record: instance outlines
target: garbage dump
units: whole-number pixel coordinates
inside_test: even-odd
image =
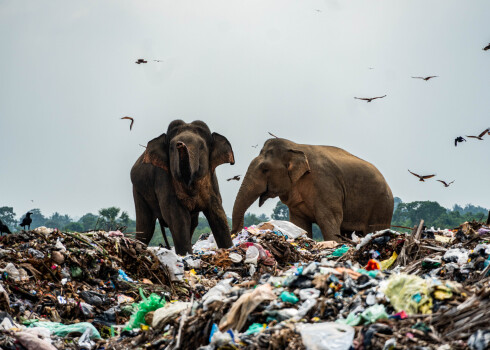
[[[360,238],[354,233],[341,242],[317,242],[307,237],[306,232],[288,222],[272,221],[244,229],[233,237],[233,248],[218,249],[211,234],[202,235],[193,248],[193,253],[183,257],[162,247],[149,247],[117,231],[76,233],[64,232],[43,227],[0,237],[0,348],[5,349],[202,349],[316,349],[489,349],[490,342],[490,228],[478,222],[468,222],[453,230],[425,229],[422,223],[409,234],[386,229]]]

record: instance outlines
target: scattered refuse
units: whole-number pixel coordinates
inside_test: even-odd
[[[289,222],[275,220],[246,228],[232,237],[234,246],[228,249],[218,249],[211,234],[203,234],[193,247],[193,254],[180,256],[165,248],[150,247],[119,232],[62,232],[44,227],[0,237],[0,347],[4,349],[202,349],[397,349],[406,348],[429,349],[488,349],[490,339],[490,228],[482,223],[468,222],[453,230],[424,229],[423,222],[409,234],[386,229],[361,237],[351,234],[342,242],[317,242],[307,237],[306,232]]]

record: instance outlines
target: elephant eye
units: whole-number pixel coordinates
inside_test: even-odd
[[[262,173],[265,174],[267,174],[269,171],[269,169],[265,168],[263,170],[262,168]]]

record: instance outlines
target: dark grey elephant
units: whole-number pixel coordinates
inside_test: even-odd
[[[242,229],[245,212],[257,198],[260,206],[269,198],[278,197],[289,209],[291,222],[306,230],[311,238],[312,232],[312,223],[318,224],[325,240],[338,240],[338,235],[343,232],[350,233],[354,231],[366,233],[390,227],[394,203],[392,193],[382,174],[371,164],[339,148],[328,146],[317,146],[298,144],[285,139],[277,138],[267,140],[259,154],[250,164],[234,204],[232,234]]]
[[[226,163],[234,164],[234,154],[229,141],[223,136],[217,133],[211,133],[207,125],[201,121],[195,121],[189,124],[181,120],[171,122],[166,133],[148,142],[147,148],[132,167],[131,176],[136,213],[136,238],[148,244],[154,232],[157,218],[165,235],[165,226],[170,229],[177,253],[183,255],[192,251],[191,238],[198,223],[198,214],[204,212],[219,248],[229,248],[232,244],[227,218],[222,206],[222,202],[215,170],[217,166]]]

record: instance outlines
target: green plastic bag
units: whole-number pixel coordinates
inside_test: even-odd
[[[327,256],[327,258],[336,257],[340,257],[344,255],[349,249],[350,248],[346,245],[342,245],[341,247],[336,249],[333,253]]]
[[[380,319],[388,319],[388,314],[386,313],[384,305],[377,304],[370,307],[365,310],[360,314],[354,316],[354,313],[350,313],[346,319],[340,319],[335,322],[345,324],[352,326],[357,326],[363,324],[370,324],[375,322]]]
[[[432,299],[430,296],[430,287],[427,281],[415,275],[399,274],[397,275],[392,275],[388,280],[383,292],[390,300],[391,304],[397,312],[404,311],[408,314],[415,314],[419,313],[427,314],[431,313],[432,305]]]
[[[280,296],[280,299],[284,302],[288,302],[294,304],[296,304],[299,300],[294,293],[286,292],[288,291],[283,291]]]
[[[92,324],[88,322],[81,322],[68,325],[65,325],[61,323],[53,322],[35,322],[30,324],[29,328],[36,327],[41,327],[46,328],[52,332],[55,335],[62,337],[64,337],[69,334],[74,333],[78,333],[83,334],[88,328],[92,329],[91,339],[92,338],[100,339],[101,338],[100,334],[96,328]]]
[[[266,324],[257,323],[253,323],[247,330],[245,333],[245,334],[249,335],[258,333],[265,329],[266,329]]]
[[[142,299],[138,304],[132,304],[137,309],[131,316],[127,326],[125,328],[126,330],[130,330],[138,327],[142,324],[146,324],[145,320],[145,316],[148,312],[156,310],[166,305],[165,299],[157,294],[153,293],[147,298],[145,296],[142,289],[140,287],[139,291]]]

